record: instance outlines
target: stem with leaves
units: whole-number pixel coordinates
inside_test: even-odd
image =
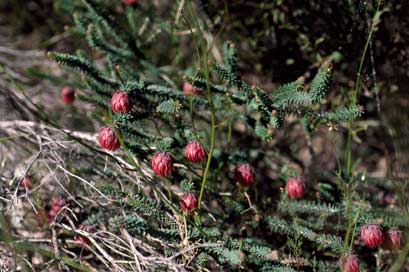
[[[376,29],[376,27],[379,23],[382,12],[380,9],[381,1],[378,1],[377,8],[373,18],[366,42],[361,56],[357,74],[357,78],[355,84],[352,102],[353,105],[356,105],[359,96],[360,90],[361,77],[363,66],[368,49],[374,33]],[[347,247],[350,242],[351,233],[354,226],[353,218],[352,211],[353,213],[352,204],[352,184],[350,181],[346,186],[346,190],[345,192],[347,200],[347,206],[348,228],[344,240],[344,253],[347,249]],[[352,173],[352,137],[354,133],[353,126],[353,122],[351,118],[348,123],[348,131],[346,147],[345,155],[346,163],[346,177],[349,178]]]

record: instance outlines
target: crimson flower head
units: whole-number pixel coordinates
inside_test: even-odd
[[[199,95],[203,93],[203,90],[196,87],[187,82],[185,82],[183,86],[183,91],[185,95]]]
[[[101,148],[111,151],[115,151],[119,148],[120,144],[116,136],[114,131],[111,127],[107,126],[105,126],[100,129],[98,137],[98,141]]]
[[[191,193],[187,193],[182,196],[180,200],[180,206],[183,212],[187,213],[197,208],[198,204],[197,198],[196,198],[195,194]]]
[[[199,143],[195,141],[191,142],[185,147],[185,155],[188,160],[194,163],[198,163],[203,161],[205,159],[206,155],[206,153],[204,147]]]
[[[339,264],[341,272],[359,272],[359,262],[358,258],[354,255],[349,254],[340,258]]]
[[[134,5],[138,3],[138,0],[122,0],[122,2],[128,5]]]
[[[66,202],[64,198],[60,197],[53,197],[51,201],[51,207],[49,211],[48,212],[48,216],[50,220],[50,221],[54,220],[54,219],[57,214],[66,204]]]
[[[380,226],[376,224],[368,224],[361,227],[361,238],[366,246],[370,248],[375,248],[379,246],[382,242],[384,238],[382,232],[382,230]]]
[[[306,186],[305,177],[301,176],[297,176],[299,177],[293,177],[288,180],[286,184],[286,191],[290,199],[299,199],[303,197],[305,193]]]
[[[26,189],[30,190],[32,189],[32,185],[30,177],[26,176],[23,178],[22,179],[20,183],[20,187],[26,188]]]
[[[77,234],[76,234],[74,238],[74,242],[77,246],[81,247],[85,247],[85,245],[89,246],[91,243],[90,239],[84,236]],[[92,233],[96,231],[94,227],[90,226],[85,226],[81,225],[79,229],[89,233]]]
[[[403,243],[403,235],[402,231],[394,229],[390,229],[392,230],[388,230],[384,235],[384,240],[381,246],[382,246],[382,248],[390,250],[400,250]]]
[[[169,176],[173,168],[173,160],[171,156],[171,155],[166,152],[157,152],[153,157],[151,161],[151,165],[153,170],[156,175],[160,176],[165,177]]]
[[[255,178],[255,174],[253,168],[247,163],[243,164],[242,164],[237,167],[236,166],[234,178],[237,182],[239,182],[244,186],[249,186],[254,182]]]
[[[73,103],[75,99],[75,90],[72,88],[68,86],[66,86],[62,88],[61,95],[61,99],[63,103],[68,105]]]
[[[112,97],[111,100],[111,107],[113,112],[116,113],[128,113],[131,111],[132,107],[129,95],[125,92],[115,92]]]

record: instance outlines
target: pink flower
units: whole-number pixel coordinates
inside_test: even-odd
[[[384,236],[385,237],[383,242],[381,246],[382,246],[382,248],[390,250],[400,250],[403,243],[403,236],[402,231],[393,229],[386,232]]]
[[[151,161],[152,168],[154,172],[156,175],[165,177],[169,176],[173,168],[173,162],[172,158],[168,153],[164,152],[157,152],[153,157]]]
[[[116,136],[114,131],[111,127],[105,126],[100,129],[98,137],[98,141],[101,148],[111,151],[113,151],[117,150],[120,146],[120,144]]]
[[[197,208],[198,204],[198,202],[196,197],[193,193],[190,193],[183,195],[181,199],[180,200],[180,206],[183,212],[187,213],[190,212],[196,208]]]
[[[111,107],[113,112],[116,113],[128,113],[131,111],[132,107],[129,95],[125,92],[115,92],[112,97],[111,100]]]
[[[361,229],[361,238],[367,247],[372,248],[378,247],[382,242],[384,238],[382,232],[382,230],[380,226],[376,224],[367,224],[369,225],[364,225]]]
[[[68,105],[73,103],[75,99],[75,90],[72,88],[68,86],[65,87],[64,86],[61,92],[61,99],[63,103]]]
[[[244,186],[249,186],[254,182],[255,176],[253,168],[248,164],[246,163],[247,164],[242,164],[237,167],[235,171],[235,174],[234,179],[238,182],[239,182]]]
[[[346,255],[342,257],[341,256],[339,263],[340,268],[341,272],[359,272],[359,262],[358,258],[354,255]]]
[[[53,197],[51,201],[51,207],[49,211],[48,212],[48,217],[50,221],[53,221],[55,217],[59,212],[66,204],[66,200],[61,197]]]
[[[190,142],[185,148],[185,155],[188,160],[194,163],[198,163],[204,160],[206,156],[206,154],[205,150],[201,144],[197,142],[193,141],[195,142]]]
[[[290,199],[299,199],[303,197],[305,192],[306,186],[305,182],[305,178],[303,176],[299,176],[297,177],[293,177],[288,180],[286,186],[286,191]]]
[[[185,95],[199,95],[203,93],[203,90],[196,87],[187,82],[185,82],[183,86],[183,91]]]

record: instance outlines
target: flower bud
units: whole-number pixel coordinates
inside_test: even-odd
[[[389,192],[385,193],[384,194],[380,204],[385,206],[394,205],[396,206],[398,201],[397,200],[396,196],[392,193]]]
[[[189,83],[187,82],[185,82],[183,87],[183,91],[185,95],[199,95],[203,93],[203,90],[196,87],[195,87]]]
[[[244,186],[249,186],[253,183],[255,178],[255,174],[253,169],[250,165],[246,163],[247,164],[242,164],[238,166],[235,170],[235,174],[234,179],[238,182],[239,182]]]
[[[117,113],[129,113],[132,109],[132,107],[129,95],[125,92],[115,92],[112,97],[111,100],[111,104],[112,112]]]
[[[26,176],[21,180],[20,185],[20,187],[25,188],[29,190],[33,189],[32,188],[32,185],[30,177]]]
[[[74,238],[74,242],[77,246],[81,247],[85,247],[85,245],[89,246],[91,243],[90,239],[84,236],[77,234],[76,234]],[[95,232],[95,228],[91,226],[83,226],[81,225],[79,229],[89,233],[91,233]]]
[[[138,0],[122,0],[122,2],[128,5],[134,5],[138,3]]]
[[[349,255],[346,255],[340,258],[339,264],[341,272],[359,272],[359,262],[358,258],[354,255]]]
[[[205,159],[206,155],[205,149],[203,147],[200,143],[193,141],[195,142],[190,142],[185,148],[185,155],[188,160],[194,163],[198,163],[203,161]]]
[[[173,168],[173,160],[171,156],[167,153],[165,152],[159,152],[154,155],[152,159],[151,164],[153,170],[156,175],[165,177],[169,176]]]
[[[75,99],[75,90],[72,88],[68,86],[64,86],[61,92],[61,99],[63,103],[68,105],[73,103]]]
[[[403,236],[402,231],[394,229],[390,230],[389,230],[385,233],[384,234],[384,240],[381,246],[382,248],[390,250],[396,250],[394,251],[400,250],[403,243]]]
[[[192,193],[187,193],[182,196],[180,200],[180,206],[183,212],[187,213],[190,212],[196,208],[197,208],[198,204],[198,202],[196,196]]]
[[[366,246],[370,248],[374,248],[379,246],[382,242],[384,238],[382,232],[382,230],[380,226],[376,224],[367,224],[369,225],[364,225],[361,229],[361,238]]]
[[[114,131],[111,127],[105,126],[100,129],[98,137],[98,141],[101,148],[111,151],[114,151],[118,149],[120,145],[120,144],[116,136]]]
[[[55,217],[59,212],[66,204],[66,201],[61,197],[53,197],[51,201],[51,206],[49,211],[48,212],[48,216],[51,222],[52,221],[53,221]]]
[[[306,186],[305,181],[305,177],[301,176],[297,176],[299,177],[293,177],[288,180],[286,184],[286,191],[290,199],[299,199],[303,197],[305,193]]]

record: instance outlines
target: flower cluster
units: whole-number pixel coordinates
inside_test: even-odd
[[[51,201],[51,206],[49,211],[48,212],[48,217],[50,221],[53,221],[56,216],[65,205],[66,207],[66,202],[64,198],[60,197],[53,197]]]

